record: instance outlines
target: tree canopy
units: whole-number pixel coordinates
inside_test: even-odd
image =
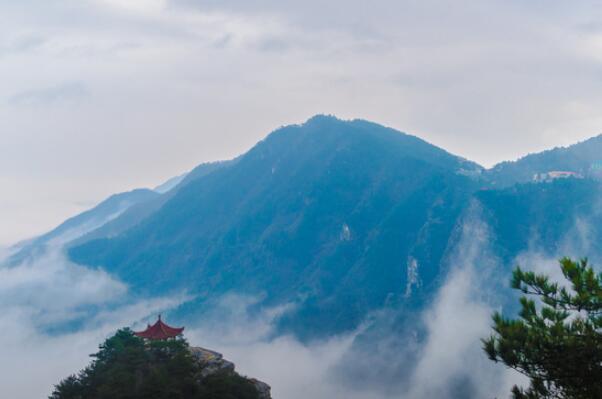
[[[216,373],[204,378],[199,378],[200,367],[191,355],[187,342],[182,338],[163,341],[145,341],[135,336],[129,328],[120,330],[101,344],[90,365],[75,375],[70,376],[57,384],[49,399],[140,399],[145,398],[168,399],[257,399],[258,393],[252,382],[234,373]]]
[[[552,281],[548,276],[525,271],[519,267],[513,272],[512,287],[525,294],[520,298],[521,308],[518,319],[507,318],[498,312],[493,315],[494,333],[490,338],[483,340],[485,350],[491,360],[502,363],[530,378],[530,384],[528,388],[513,387],[514,399],[556,398],[587,399],[602,398],[602,274],[596,274],[586,259],[575,261],[564,257],[559,264],[567,284]]]

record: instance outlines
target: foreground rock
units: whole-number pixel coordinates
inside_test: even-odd
[[[198,381],[201,382],[210,376],[222,373],[230,375],[237,375],[235,368],[235,364],[223,358],[223,355],[214,351],[200,347],[190,347],[190,351],[201,370],[197,376]],[[267,383],[252,378],[247,379],[254,385],[257,390],[259,399],[271,399],[271,388]]]

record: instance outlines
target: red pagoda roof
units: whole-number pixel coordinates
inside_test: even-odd
[[[154,325],[148,325],[147,329],[143,331],[138,332],[134,332],[134,336],[135,335],[142,338],[153,340],[164,340],[169,338],[173,338],[183,333],[184,327],[178,328],[171,327],[166,324],[162,322],[160,314],[157,321]]]

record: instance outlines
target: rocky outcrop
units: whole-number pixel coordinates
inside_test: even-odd
[[[197,378],[202,380],[209,376],[220,372],[224,372],[230,374],[236,374],[234,363],[224,359],[222,354],[211,350],[200,347],[190,347],[190,351],[201,370]],[[271,399],[271,387],[267,384],[256,379],[247,379],[253,384],[257,390],[259,399]]]
[[[257,390],[259,395],[259,399],[271,399],[271,387],[267,384],[263,382],[256,379],[250,379],[250,380],[255,386]]]
[[[202,379],[210,375],[220,372],[235,373],[235,364],[224,359],[220,353],[199,347],[191,347],[190,350],[195,360],[201,368],[200,377]]]

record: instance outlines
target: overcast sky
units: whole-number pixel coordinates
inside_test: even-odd
[[[7,244],[41,232],[113,193],[141,186],[153,186],[204,161],[230,158],[244,151],[279,125],[301,122],[316,113],[328,113],[343,118],[365,118],[411,133],[486,166],[531,152],[578,141],[602,132],[602,8],[599,1],[511,0],[490,1],[322,0],[287,1],[277,0],[0,0],[0,244]]]

